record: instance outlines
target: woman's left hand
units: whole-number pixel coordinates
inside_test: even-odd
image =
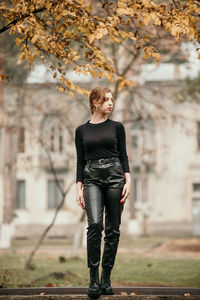
[[[125,202],[128,197],[130,193],[130,189],[131,183],[132,182],[128,181],[124,184],[122,194],[123,197],[120,201],[120,203],[125,203]]]

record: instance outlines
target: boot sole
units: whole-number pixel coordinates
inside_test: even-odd
[[[87,293],[89,297],[93,298],[97,298],[101,295],[101,291],[98,291],[94,292],[89,292]]]
[[[113,290],[110,290],[110,291],[102,288],[101,290],[101,294],[104,295],[114,295],[114,294]]]

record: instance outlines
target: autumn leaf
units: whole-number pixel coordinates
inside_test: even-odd
[[[31,43],[33,43],[34,44],[37,40],[39,37],[39,35],[34,35],[32,39],[31,38]]]
[[[6,80],[8,83],[9,81],[9,77],[5,74],[0,74],[0,82],[3,82],[1,81]]]
[[[55,286],[51,283],[48,283],[44,285],[47,287],[51,287]]]
[[[132,80],[124,79],[125,80],[121,80],[119,83],[119,88],[122,89],[125,87],[130,86],[132,87],[134,84],[136,87],[136,83]]]
[[[104,78],[113,83],[116,75],[116,69],[111,55],[108,55],[110,49],[117,44],[121,47],[126,46],[128,41],[128,48],[134,49],[134,56],[138,54],[140,50],[144,50],[144,59],[148,60],[151,56],[158,62],[160,59],[159,49],[154,49],[152,38],[159,29],[170,34],[176,43],[183,35],[188,41],[196,40],[199,45],[200,41],[199,26],[200,5],[198,1],[179,1],[178,5],[172,4],[168,6],[158,1],[144,0],[140,1],[120,0],[116,1],[113,9],[109,9],[109,13],[103,14],[91,5],[90,1],[75,1],[61,0],[57,1],[47,0],[15,0],[13,6],[6,3],[0,4],[0,16],[3,26],[0,30],[2,32],[8,30],[10,34],[17,34],[15,41],[20,50],[18,61],[27,60],[31,65],[37,58],[41,58],[44,63],[53,64],[48,61],[59,62],[66,67],[73,69],[75,67],[77,73],[90,74],[95,78]],[[58,88],[63,92],[66,86],[67,94],[69,90],[85,93],[70,81],[62,80],[63,86]],[[119,80],[120,88],[124,88],[130,84],[125,77]],[[57,64],[55,64],[52,77],[56,78],[56,73],[58,73]],[[99,4],[100,9],[106,9]]]
[[[128,295],[127,292],[123,291],[121,291],[120,294],[121,295],[123,296]]]
[[[98,72],[97,75],[99,78],[102,78],[103,74],[102,72]]]
[[[146,13],[143,13],[143,21],[146,26],[148,25],[151,19],[150,15]]]
[[[65,91],[64,87],[61,86],[57,89],[61,92],[64,92]]]
[[[160,61],[160,53],[157,53],[153,52],[152,54],[152,58],[153,57],[157,60],[155,61]]]

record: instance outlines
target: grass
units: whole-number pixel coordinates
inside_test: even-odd
[[[63,263],[60,263],[58,259],[55,255],[49,255],[41,254],[35,256],[34,262],[32,265],[33,269],[31,270],[24,269],[25,260],[29,256],[21,255],[6,254],[0,257],[0,263],[1,267],[0,272],[0,285],[7,288],[10,287],[38,287],[50,285],[63,287],[68,286],[77,286],[86,284],[87,270],[85,267],[85,262],[83,258],[74,259],[70,259]]]
[[[188,259],[162,258],[158,258],[135,256],[129,254],[124,257],[124,255],[118,255],[118,263],[115,267],[115,272],[113,272],[113,281],[118,280],[122,282],[131,283],[135,283],[147,285],[152,284],[157,285],[155,284],[174,286],[200,287],[200,261],[195,259]]]
[[[72,243],[67,240],[46,240],[44,244],[36,254],[33,261],[32,270],[26,270],[24,267],[29,254],[33,247],[35,241],[28,240],[22,241],[18,240],[14,240],[10,250],[0,252],[0,286],[5,288],[22,287],[34,287],[55,286],[59,287],[76,286],[87,286],[89,281],[89,274],[87,266],[86,249],[81,249],[78,258],[70,258],[68,253]],[[154,255],[149,255],[155,245],[167,240],[167,238],[160,238],[155,238],[121,239],[119,249],[125,249],[126,251],[122,251],[117,254],[116,262],[111,277],[113,286],[134,285],[160,285],[194,287],[200,287],[200,260],[195,257],[185,259],[182,254],[180,257],[168,257],[165,255],[162,257]],[[66,262],[60,262],[59,256],[65,256]],[[132,248],[142,252],[140,253],[131,251]]]

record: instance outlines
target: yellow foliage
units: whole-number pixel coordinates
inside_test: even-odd
[[[111,73],[105,73],[104,76],[105,77],[112,83],[114,82],[114,74],[110,72]]]
[[[22,42],[25,42],[23,41],[27,38],[25,37],[21,36],[23,37],[16,37],[15,41],[16,43],[16,45],[20,46]]]
[[[151,54],[151,52],[146,51],[145,54],[145,56],[144,56],[146,60],[148,60]]]
[[[39,37],[39,35],[34,35],[32,39],[31,38],[31,43],[35,44],[36,40],[37,41]]]
[[[98,77],[101,78],[102,78],[103,74],[100,70],[97,74]]]
[[[156,61],[160,61],[160,55],[157,49],[155,50],[151,42],[151,32],[147,31],[153,26],[158,30],[162,22],[162,28],[168,32],[177,40],[183,35],[187,36],[188,40],[195,40],[200,43],[199,24],[200,5],[199,1],[195,0],[180,1],[179,5],[171,8],[166,5],[158,4],[151,0],[131,1],[133,0],[118,0],[113,11],[109,9],[109,14],[105,11],[104,15],[95,11],[90,1],[81,0],[77,1],[65,0],[54,1],[52,0],[13,0],[13,6],[10,6],[5,3],[0,5],[0,14],[6,24],[10,29],[8,34],[17,34],[16,43],[20,48],[20,54],[18,60],[27,59],[31,64],[38,56],[46,62],[46,57],[52,57],[61,62],[61,64],[70,66],[78,73],[88,74],[88,72],[94,77],[100,78],[104,77],[113,83],[115,75],[115,67],[112,57],[109,57],[107,49],[111,49],[112,44],[127,44],[126,41],[131,42],[137,51],[144,50],[144,55],[145,59],[149,59],[151,55]],[[61,76],[62,84],[67,87],[67,94],[71,90],[75,90],[80,93],[87,93]],[[120,89],[134,83],[132,83],[125,78],[119,78]],[[55,79],[58,71],[56,65],[52,69]],[[66,91],[62,85],[59,90]],[[132,23],[136,30],[132,30]]]
[[[157,53],[153,52],[152,54],[152,58],[153,56],[156,60],[157,61],[161,60],[160,59],[160,53]]]
[[[64,87],[61,86],[57,89],[61,92],[64,92],[65,91]]]
[[[193,40],[195,36],[195,31],[193,27],[190,27],[189,30],[189,40]]]
[[[161,23],[161,21],[158,15],[159,14],[154,13],[156,12],[152,12],[151,11],[150,16],[154,22],[155,25],[160,25]]]
[[[132,80],[125,79],[120,81],[119,82],[119,89],[122,89],[128,86],[132,87],[133,85],[136,86],[136,83]]]
[[[143,14],[143,21],[146,26],[148,25],[151,19],[151,18],[150,14],[144,13]]]
[[[91,75],[95,78],[96,76],[96,72],[90,69],[87,71],[89,71]]]
[[[46,8],[50,11],[51,8],[53,3],[47,3],[46,6]]]

